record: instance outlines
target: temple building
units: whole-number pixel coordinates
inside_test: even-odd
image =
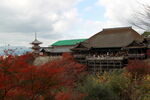
[[[72,50],[70,49],[73,49],[77,44],[86,40],[87,39],[74,39],[70,40],[61,40],[54,43],[49,47],[43,47],[41,51],[45,54],[43,55],[54,56],[60,56],[64,53],[66,52],[70,52],[71,54]]]
[[[100,32],[91,37],[85,41],[81,43],[79,43],[76,47],[72,49],[75,57],[80,63],[85,64],[88,66],[88,70],[96,72],[106,70],[112,70],[124,67],[128,62],[129,59],[146,59],[147,57],[147,40],[145,40],[145,38],[139,34],[130,27],[125,27],[121,28],[116,28],[104,29]]]
[[[88,70],[92,72],[96,72],[109,71],[116,69],[119,69],[127,65],[128,64],[128,60],[137,59],[145,59],[149,56],[148,51],[150,54],[149,38],[145,38],[130,27],[123,27],[119,28],[112,28],[104,29],[100,32],[99,32],[88,39],[84,39],[81,41],[72,44],[72,41],[59,41],[53,44],[47,51],[49,50],[49,54],[53,54],[52,53],[54,54],[49,56],[57,56],[57,54],[61,54],[64,52],[71,52],[76,60],[80,63],[88,66]]]

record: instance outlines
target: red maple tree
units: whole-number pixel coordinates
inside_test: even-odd
[[[129,73],[130,72],[134,78],[141,78],[146,75],[149,74],[150,74],[150,65],[146,62],[138,60],[133,60],[135,61],[130,61],[127,67],[126,67]]]
[[[5,57],[0,57],[0,100],[54,100],[58,100],[59,97],[64,96],[64,100],[68,100],[72,98],[73,98],[72,94],[68,95],[67,92],[63,92],[61,88],[67,88],[69,92],[70,91],[75,87],[76,83],[77,82],[81,80],[81,76],[85,74],[84,69],[85,71],[85,66],[82,65],[77,63],[70,54],[63,54],[63,59],[51,62],[48,63],[40,66],[33,66],[31,63],[31,59],[32,61],[34,57],[30,54],[27,55],[17,56],[13,56],[9,55],[8,57],[4,58]]]

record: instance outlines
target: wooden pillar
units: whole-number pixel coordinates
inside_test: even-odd
[[[120,62],[120,70],[122,66],[121,61],[118,62]]]
[[[109,63],[108,65],[108,60],[106,60],[107,65],[107,69],[105,70],[109,71],[108,70]]]
[[[96,72],[95,63],[95,59],[93,63],[94,63],[94,74]]]
[[[141,55],[142,53],[142,48],[140,48],[140,53],[139,54]],[[140,57],[140,59],[143,59],[143,56],[141,56]]]
[[[113,69],[115,69],[115,61],[113,59]]]
[[[101,61],[99,61],[99,73],[101,70]]]

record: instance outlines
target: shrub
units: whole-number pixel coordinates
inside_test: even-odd
[[[124,72],[119,74],[118,72],[116,73],[117,72],[109,73],[104,73],[103,75],[99,76],[98,76],[100,83],[102,83],[108,86],[113,92],[113,93],[117,95],[117,99],[115,100],[119,99],[117,100],[149,100],[147,99],[142,99],[145,98],[149,98],[147,97],[150,89],[149,85],[148,85],[150,82],[148,79],[148,76],[143,77],[141,80],[136,80],[134,79],[133,81],[131,73],[124,71]]]
[[[85,94],[85,96],[83,100],[117,100],[116,94],[106,85],[108,84],[103,84],[98,81],[98,80],[99,79],[94,76],[87,76],[87,77],[83,83],[79,85],[78,90],[80,92],[84,94]]]

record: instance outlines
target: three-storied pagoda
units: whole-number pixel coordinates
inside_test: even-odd
[[[37,40],[37,36],[35,32],[35,39],[32,43],[31,41],[32,46],[33,44],[32,48],[33,52],[35,55],[39,55],[41,47],[39,45],[43,43]]]

